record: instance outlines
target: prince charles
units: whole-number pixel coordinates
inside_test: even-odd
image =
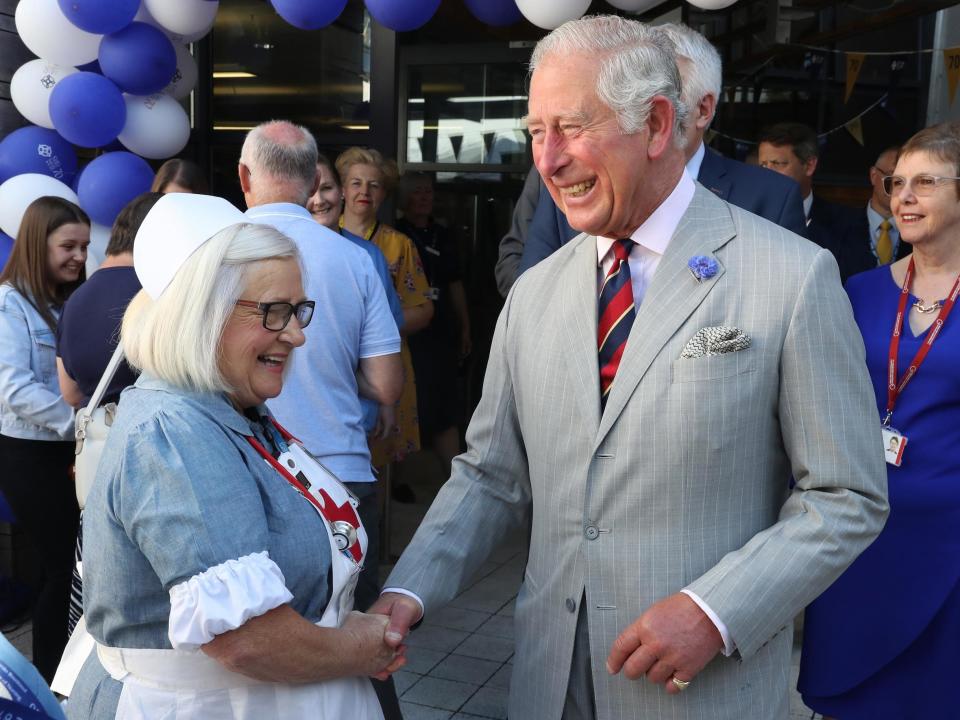
[[[533,53],[528,120],[536,166],[556,203],[582,234],[520,278],[499,318],[480,403],[467,432],[468,447],[397,566],[375,610],[393,615],[387,637],[397,643],[413,621],[452,600],[503,536],[532,517],[529,558],[515,610],[516,651],[509,703],[510,718],[768,720],[788,717],[792,617],[829,585],[881,529],[887,512],[883,449],[862,344],[830,252],[720,200],[684,172],[682,90],[672,50],[655,29],[620,17],[594,17],[566,24],[542,40]]]

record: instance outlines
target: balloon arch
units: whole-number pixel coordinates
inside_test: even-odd
[[[79,202],[95,222],[96,235],[101,239],[124,203],[150,188],[152,173],[144,158],[159,160],[175,156],[186,146],[190,135],[189,117],[180,102],[195,86],[199,72],[188,45],[206,35],[214,24],[219,0],[20,0],[15,11],[15,26],[26,47],[38,57],[23,64],[11,78],[10,93],[16,109],[32,124],[14,131],[0,141],[0,231],[0,255],[8,251],[26,205],[42,195],[58,195]],[[541,28],[552,29],[587,12],[591,0],[462,0],[478,21],[497,27],[525,19]],[[368,11],[377,22],[397,32],[412,31],[430,21],[442,0],[364,0]],[[297,28],[314,31],[336,21],[348,0],[269,0],[280,17]],[[647,11],[664,0],[607,0],[614,8],[634,12]],[[107,150],[78,173],[78,160],[73,146]],[[734,0],[687,0],[703,9],[716,9],[733,4]]]

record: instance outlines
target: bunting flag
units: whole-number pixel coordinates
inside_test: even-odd
[[[955,47],[943,50],[944,58],[944,63],[947,75],[949,104],[952,106],[960,79],[960,47]]]
[[[845,105],[849,99],[865,60],[865,53],[858,53],[846,52],[846,88],[844,101]]]
[[[846,123],[845,127],[857,142],[862,146],[864,145],[863,129],[862,124],[862,118],[859,116]]]

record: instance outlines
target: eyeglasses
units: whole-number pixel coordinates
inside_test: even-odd
[[[908,179],[901,176],[893,175],[885,176],[882,181],[884,192],[890,196],[896,196],[909,187],[916,196],[923,197],[932,195],[937,187],[948,182],[959,181],[960,177],[937,176],[928,174],[921,174]]]
[[[776,169],[786,167],[791,163],[789,161],[779,160],[766,160],[760,162],[760,166],[764,168],[771,169]]]
[[[235,305],[257,309],[262,315],[263,327],[268,330],[276,332],[284,330],[292,317],[296,316],[301,329],[306,328],[311,322],[315,307],[315,301],[303,301],[295,305],[288,302],[277,302],[261,303],[245,300],[237,300]]]

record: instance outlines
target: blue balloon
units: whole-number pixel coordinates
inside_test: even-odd
[[[14,241],[11,237],[0,231],[0,271],[5,266],[8,258],[12,250]],[[4,507],[6,502],[0,496],[0,522],[12,522],[13,515],[8,506]]]
[[[61,79],[51,92],[49,103],[50,115],[56,129],[64,138],[76,145],[89,148],[100,147],[116,139],[126,123],[126,107],[122,93],[112,81],[101,75],[88,72],[79,72]]]
[[[465,0],[465,4],[473,15],[483,23],[493,26],[506,26],[522,20],[523,15],[514,0]]]
[[[312,30],[325,27],[337,19],[342,14],[348,0],[270,0],[271,4],[277,13],[287,22],[295,27],[305,30]]]
[[[75,26],[90,33],[101,34],[113,33],[127,26],[134,18],[140,6],[140,0],[58,0],[59,6],[65,17]]]
[[[158,28],[142,22],[133,22],[120,31],[104,36],[99,47],[98,61],[105,76],[112,80],[122,91],[136,95],[149,95],[163,90],[170,82],[177,69],[176,51],[170,39]]]
[[[30,125],[13,131],[0,142],[0,184],[16,175],[24,173],[38,173],[48,175],[70,185],[76,174],[78,163],[74,150],[70,143],[53,130]]]
[[[96,158],[85,167],[79,182],[77,192],[80,204],[94,222],[111,227],[121,209],[139,194],[149,191],[154,177],[154,172],[148,163],[140,157],[128,152],[110,152]]]
[[[365,0],[365,5],[374,19],[382,25],[397,32],[404,32],[414,30],[425,24],[432,18],[439,6],[441,0]]]

